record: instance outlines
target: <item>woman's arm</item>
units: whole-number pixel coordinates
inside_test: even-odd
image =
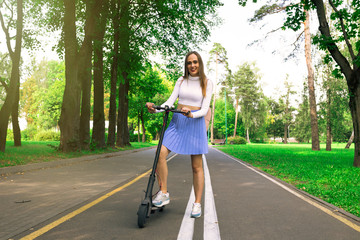
[[[213,85],[212,81],[209,79],[208,78],[206,91],[206,95],[204,98],[202,103],[201,108],[200,110],[191,114],[193,118],[198,118],[202,117],[206,115],[209,109],[210,105],[211,97],[212,97]]]

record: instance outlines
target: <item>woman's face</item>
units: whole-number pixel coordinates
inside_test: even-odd
[[[194,54],[190,54],[187,59],[187,62],[186,62],[188,70],[191,76],[198,76],[199,74],[199,64],[198,57]]]

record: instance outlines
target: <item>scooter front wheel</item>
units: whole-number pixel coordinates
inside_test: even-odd
[[[145,225],[146,220],[148,211],[149,209],[149,205],[147,204],[142,204],[139,206],[138,215],[138,224],[139,228],[143,228]]]

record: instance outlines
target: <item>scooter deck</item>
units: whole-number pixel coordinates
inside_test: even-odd
[[[166,205],[159,207],[157,207],[153,205],[151,208],[151,213],[155,213],[155,211],[163,212],[162,211],[164,210],[165,206]]]

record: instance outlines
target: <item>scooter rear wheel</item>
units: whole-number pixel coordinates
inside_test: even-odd
[[[146,220],[148,211],[149,205],[142,204],[139,206],[138,215],[138,224],[139,228],[143,228],[145,225]]]

